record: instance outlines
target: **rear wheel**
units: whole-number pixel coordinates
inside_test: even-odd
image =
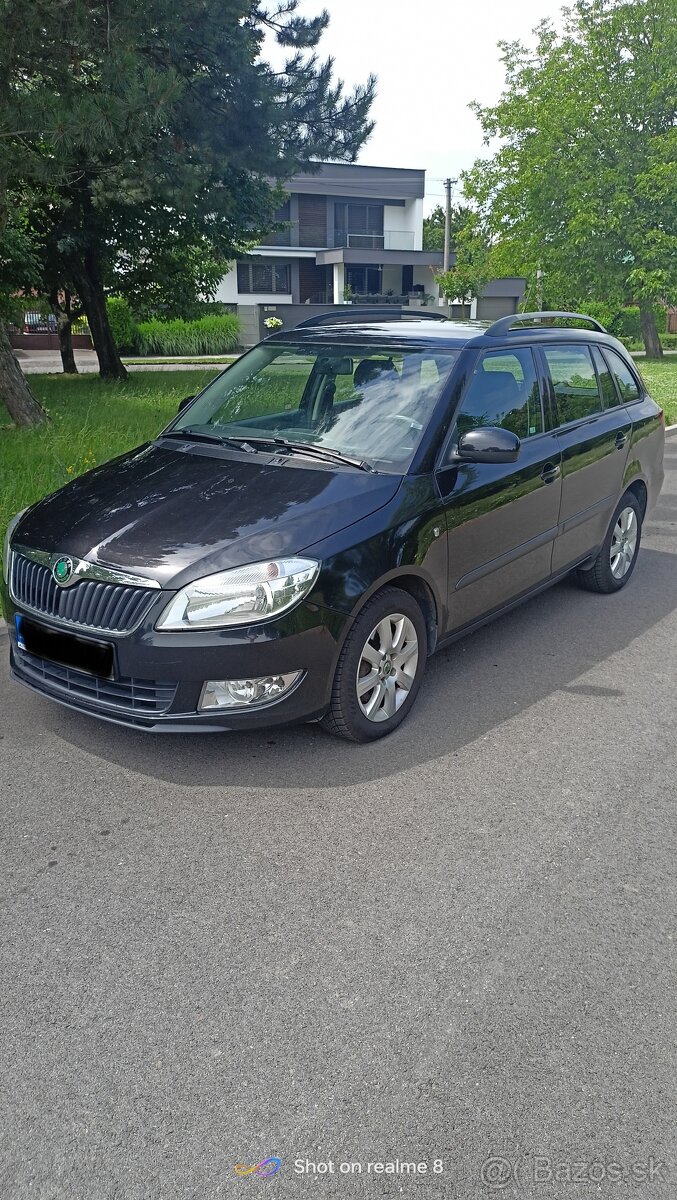
[[[617,506],[601,549],[591,568],[584,571],[579,569],[577,576],[582,586],[589,590],[607,594],[620,590],[629,580],[635,567],[641,539],[642,517],[642,508],[633,493],[626,493]]]
[[[427,652],[427,630],[421,609],[408,592],[390,586],[376,594],[357,617],[343,647],[335,675],[329,712],[322,721],[323,728],[334,735],[358,742],[366,742],[388,735],[402,722],[413,705],[423,674]]]

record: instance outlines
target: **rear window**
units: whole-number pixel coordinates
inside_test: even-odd
[[[544,354],[550,373],[556,398],[560,425],[591,416],[602,411],[603,405],[597,378],[589,348],[582,346],[558,346],[544,347]]]
[[[640,390],[637,382],[629,367],[616,352],[605,347],[604,354],[608,361],[623,403],[627,403],[636,400],[640,397]]]

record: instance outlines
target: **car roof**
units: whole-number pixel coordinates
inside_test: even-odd
[[[548,325],[515,327],[496,334],[491,333],[493,326],[490,321],[449,319],[439,321],[413,320],[385,322],[379,321],[350,323],[343,321],[330,324],[303,326],[269,335],[264,341],[298,345],[318,346],[339,344],[361,346],[374,345],[404,348],[410,346],[457,350],[468,346],[485,348],[502,349],[515,345],[574,341],[603,343],[622,348],[622,344],[602,330],[582,329]]]

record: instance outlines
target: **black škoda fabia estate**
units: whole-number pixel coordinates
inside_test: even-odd
[[[264,340],[211,382],[155,440],[94,469],[13,518],[5,543],[3,607],[10,624],[12,674],[19,682],[78,711],[147,730],[239,730],[319,720],[329,732],[362,742],[391,733],[412,709],[430,653],[574,570],[584,588],[612,594],[627,584],[636,565],[644,516],[655,502],[663,480],[664,419],[623,346],[591,319],[552,313],[503,318],[491,325],[431,319],[382,321],[351,311],[346,321],[315,319]]]

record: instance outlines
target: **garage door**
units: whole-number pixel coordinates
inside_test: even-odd
[[[517,303],[515,297],[504,297],[500,298],[479,298],[477,308],[477,315],[478,319],[491,320],[497,319],[501,317],[514,314],[517,310]]]

